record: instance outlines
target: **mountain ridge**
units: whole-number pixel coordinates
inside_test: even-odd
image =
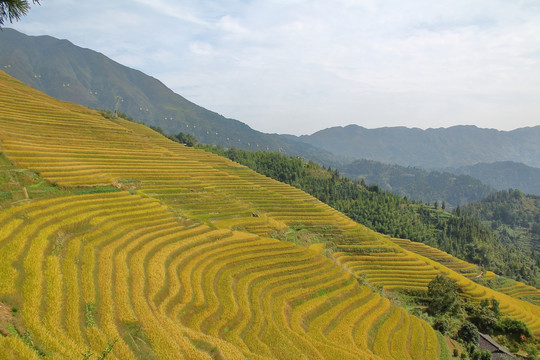
[[[386,164],[372,160],[363,159],[338,167],[342,173],[352,179],[359,181],[363,180],[367,184],[376,184],[383,189],[408,198],[408,199],[430,203],[445,201],[449,208],[467,204],[472,201],[478,201],[496,190],[476,178],[467,174],[456,174],[451,172],[437,171],[429,171],[418,168]]]
[[[480,162],[509,161],[520,162],[533,167],[540,167],[540,147],[537,140],[540,136],[540,126],[520,128],[510,131],[480,128],[474,125],[458,125],[447,128],[431,128],[424,130],[418,128],[396,127],[385,127],[373,129],[368,129],[358,125],[350,125],[343,127],[333,127],[321,130],[311,135],[304,135],[297,138],[307,143],[314,144],[337,155],[372,160],[404,166],[416,166],[428,169],[437,169],[473,165]],[[417,148],[416,144],[423,144]]]
[[[473,165],[461,167],[456,169],[452,167],[446,170],[450,172],[459,175],[468,175],[480,180],[485,184],[493,187],[498,190],[505,190],[510,188],[515,189],[519,189],[528,194],[540,195],[540,169],[535,167],[531,167],[521,163],[510,161],[500,161],[491,163],[480,163]]]

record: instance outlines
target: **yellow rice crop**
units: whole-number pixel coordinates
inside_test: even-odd
[[[20,165],[39,170],[42,176],[61,185],[113,184],[131,192],[70,196],[34,202],[1,212],[0,253],[9,265],[1,268],[0,295],[14,294],[22,283],[23,318],[39,345],[60,357],[75,357],[85,350],[101,351],[112,338],[119,338],[110,357],[135,358],[138,344],[148,347],[160,359],[186,358],[209,359],[212,345],[221,358],[233,359],[247,357],[257,359],[390,358],[437,359],[439,343],[430,326],[396,308],[357,284],[351,273],[391,287],[418,286],[422,286],[439,272],[449,274],[469,296],[500,299],[502,310],[526,321],[540,333],[536,307],[471,284],[470,280],[421,255],[404,250],[387,237],[366,229],[302,191],[266,178],[226,159],[172,142],[145,127],[122,120],[109,121],[84,108],[54,100],[32,90],[0,73],[0,142],[7,155]],[[325,234],[343,246],[331,261],[323,256],[323,247],[316,251],[257,236],[285,228],[285,224],[299,224],[312,234],[324,228]],[[71,224],[88,220],[91,226],[84,233],[71,235],[58,255],[51,255],[55,234]],[[14,338],[0,339],[0,354],[27,353]],[[138,323],[144,331],[143,338],[130,342],[122,323]],[[95,325],[87,327],[84,320],[86,304],[95,304]],[[448,261],[448,257],[421,246],[420,253]],[[376,331],[373,349],[369,350],[367,338],[371,328]],[[465,272],[467,265],[460,263],[454,269]]]

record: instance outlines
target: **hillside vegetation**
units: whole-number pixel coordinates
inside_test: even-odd
[[[412,200],[421,201],[425,203],[445,202],[448,208],[465,205],[471,202],[480,200],[495,191],[495,189],[468,175],[455,175],[448,172],[428,171],[417,168],[389,165],[370,160],[358,160],[346,165],[338,166],[342,173],[348,177],[359,181],[363,180],[369,184],[375,183],[381,188]]]
[[[540,195],[540,168],[527,166],[520,163],[509,161],[501,161],[492,163],[483,163],[462,167],[455,169],[447,169],[453,173],[463,175],[469,175],[498,190],[518,189],[527,194]]]
[[[502,313],[525,322],[536,336],[540,336],[540,312],[537,306],[477,284],[453,269],[406,249],[388,237],[368,229],[298,189],[260,175],[242,165],[204,151],[182,146],[139,124],[119,119],[111,121],[88,109],[49,98],[0,72],[0,139],[5,173],[27,172],[29,180],[6,177],[12,188],[6,188],[0,219],[0,257],[2,261],[0,281],[1,323],[0,358],[50,359],[83,358],[109,350],[111,359],[434,359],[449,356],[444,340],[426,323],[375,292],[362,280],[389,289],[427,289],[427,284],[440,273],[455,281],[463,295],[476,300],[497,299]],[[35,198],[28,188],[35,184],[43,185],[41,198]]]
[[[534,253],[538,263],[540,264],[540,196],[522,194],[524,193],[519,190],[514,190],[513,189],[498,192],[487,197],[478,202],[472,203],[465,207],[462,207],[462,212],[480,219],[496,232],[505,242],[517,244],[521,248]]]

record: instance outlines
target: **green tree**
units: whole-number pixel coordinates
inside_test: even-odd
[[[474,345],[478,344],[479,331],[478,330],[476,326],[472,323],[468,321],[465,321],[463,325],[461,327],[458,332],[458,337],[462,340],[467,344],[474,344]]]
[[[493,297],[491,301],[492,309],[492,310],[497,317],[501,316],[500,315],[500,312],[499,301],[498,301],[494,298]]]
[[[238,150],[234,147],[232,147],[226,151],[225,154],[229,159],[236,162],[237,160],[238,162],[239,157]]]
[[[0,26],[3,25],[5,20],[7,20],[11,23],[18,20],[23,16],[26,15],[30,7],[29,1],[25,0],[6,0],[4,1],[0,1]],[[35,4],[39,4],[39,0],[31,0]]]
[[[471,360],[490,360],[492,359],[492,355],[490,351],[486,350],[475,349],[472,353],[471,356]]]
[[[191,134],[187,134],[180,132],[176,135],[175,136],[178,141],[179,142],[187,146],[192,147],[196,145],[197,143],[197,141],[195,137]]]
[[[485,299],[480,306],[477,305],[472,302],[468,302],[464,307],[465,311],[466,311],[468,316],[468,320],[474,324],[481,332],[485,333],[492,334],[494,329],[496,325],[499,320],[498,316],[493,309],[489,307],[489,300]]]
[[[510,318],[508,317],[504,317],[497,322],[495,326],[495,330],[501,333],[506,334],[512,337],[517,341],[523,336],[529,338],[533,336],[532,332],[524,322],[517,319]]]
[[[442,315],[455,310],[458,305],[457,301],[458,297],[458,287],[456,283],[443,275],[437,275],[438,276],[428,284],[428,295],[430,303],[429,302],[428,312],[431,315]]]

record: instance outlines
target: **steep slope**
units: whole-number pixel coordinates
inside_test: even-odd
[[[111,356],[123,359],[181,358],[330,359],[437,359],[443,346],[430,326],[359,284],[361,277],[388,287],[422,288],[441,271],[457,281],[465,296],[498,299],[501,311],[525,321],[540,336],[539,307],[479,286],[451,269],[400,247],[389,239],[358,224],[299,190],[272,180],[219,156],[179,145],[141,125],[121,120],[111,122],[82,107],[54,100],[0,72],[0,139],[3,152],[20,167],[34,170],[63,189],[111,184],[125,191],[100,194],[73,194],[28,201],[0,212],[0,250],[4,265],[0,279],[0,300],[20,309],[22,327],[28,331],[0,337],[0,356],[9,357],[38,358],[37,352],[55,358],[71,358],[90,348],[93,353],[100,352],[110,340],[118,339]],[[305,247],[265,237],[295,224],[311,232],[320,243]]]
[[[457,126],[446,128],[421,130],[417,128],[393,127],[373,129],[368,129],[355,125],[350,125],[345,127],[335,127],[319,131],[313,134],[299,137],[302,141],[319,147],[338,155],[359,159],[366,159],[380,161],[385,163],[436,169],[472,165],[482,162],[511,161],[518,162],[534,167],[540,167],[540,146],[538,140],[540,136],[540,126],[518,129],[511,131],[500,131],[493,129],[481,129],[474,126]]]
[[[190,133],[202,142],[238,148],[279,150],[295,156],[304,156],[330,164],[336,160],[333,155],[297,140],[259,132],[239,121],[230,119],[201,107],[175,93],[158,80],[141,72],[119,64],[100,53],[76,46],[66,40],[61,40],[48,36],[28,36],[11,29],[3,29],[0,33],[0,69],[29,85],[56,98],[94,108],[114,110],[117,96],[123,98],[119,105],[119,110],[149,125],[159,126],[167,133],[175,134],[179,132]]]

